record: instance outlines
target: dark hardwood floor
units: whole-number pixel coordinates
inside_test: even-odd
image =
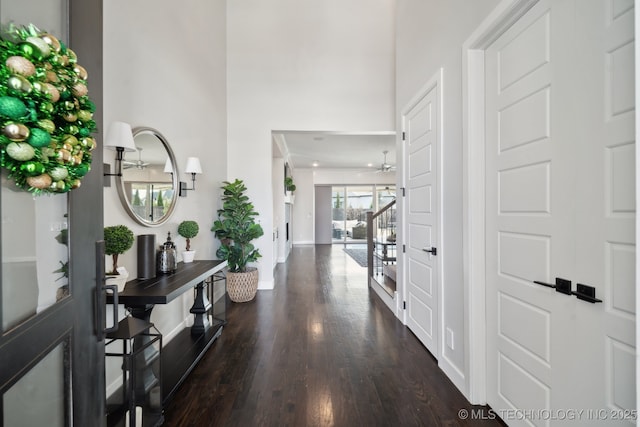
[[[259,291],[255,300],[244,304],[227,303],[227,323],[220,336],[187,379],[166,408],[164,426],[346,426],[440,426],[501,425],[486,408],[472,407],[455,387],[437,367],[436,361],[409,330],[398,321],[367,285],[366,272],[339,247],[320,245],[295,247],[286,263],[277,266],[274,291]],[[477,411],[474,418],[485,418],[472,420],[471,410]],[[458,415],[467,410],[468,419]]]

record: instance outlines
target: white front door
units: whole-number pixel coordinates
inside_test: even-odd
[[[439,325],[438,292],[439,283],[438,252],[438,202],[437,167],[439,132],[438,125],[439,110],[438,106],[439,88],[436,82],[403,116],[404,146],[404,170],[406,186],[406,196],[405,211],[406,225],[404,231],[406,252],[405,257],[405,284],[406,320],[407,325],[433,355],[438,358]]]
[[[635,186],[633,1],[586,0],[540,1],[506,31],[486,50],[486,224],[487,402],[509,425],[561,425],[573,419],[576,425],[633,424],[635,408]],[[570,280],[573,293],[583,284],[594,289],[599,302],[593,303],[534,282],[556,285],[556,278]]]

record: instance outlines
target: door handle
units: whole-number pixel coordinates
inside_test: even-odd
[[[566,295],[572,295],[571,286],[571,281],[561,278],[556,277],[555,280],[555,284],[546,283],[546,282],[534,280],[533,283],[546,287],[550,288],[554,288],[557,292],[562,293]]]
[[[437,249],[436,247],[433,247],[429,248],[423,248],[422,250],[426,252],[430,253],[434,256],[438,255],[437,254]]]
[[[113,305],[112,313],[113,321],[113,326],[103,329],[103,334],[105,335],[114,332],[118,331],[118,292],[117,285],[116,284],[112,285],[103,285],[103,292],[110,290],[112,291]],[[105,307],[105,305],[102,306]]]
[[[117,285],[105,285],[105,248],[104,241],[96,241],[95,251],[96,261],[96,271],[95,310],[94,329],[99,342],[104,340],[106,334],[117,331],[118,327],[117,311],[118,301],[118,294]],[[106,293],[109,289],[112,293],[113,303],[113,320],[114,322],[112,327],[106,328],[105,321]]]

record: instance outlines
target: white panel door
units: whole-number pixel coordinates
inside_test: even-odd
[[[405,206],[407,222],[405,229],[406,255],[405,254],[406,290],[405,294],[407,325],[433,355],[438,358],[438,288],[439,274],[436,260],[438,235],[437,175],[438,109],[438,86],[436,85],[425,94],[403,117],[405,135],[404,139],[406,196]]]
[[[574,425],[631,424],[635,407],[635,269],[635,207],[633,29],[633,1],[572,0],[568,1],[540,1],[496,40],[486,52],[486,146],[487,396],[489,405],[511,425],[564,425],[574,418]],[[555,278],[571,279],[573,292],[578,284],[592,286],[603,303],[590,303],[533,282],[555,284]],[[622,424],[615,418],[626,417]]]

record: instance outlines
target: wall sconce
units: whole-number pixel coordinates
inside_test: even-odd
[[[117,173],[111,174],[109,169],[109,165],[107,163],[103,174],[105,176],[122,176],[122,166],[123,154],[125,151],[130,152],[135,152],[136,148],[134,142],[131,126],[127,123],[116,121],[117,122],[112,122],[106,134],[104,146],[109,149],[116,151],[116,163],[115,168]]]
[[[195,186],[196,174],[201,174],[202,170],[200,162],[197,157],[189,157],[186,164],[185,173],[191,173],[192,179],[192,187],[187,189],[186,183],[181,181],[179,185],[179,197],[187,197],[187,190],[195,190]]]
[[[164,173],[168,173],[173,174],[173,167],[171,161],[172,160],[168,157],[167,157],[164,168]]]

